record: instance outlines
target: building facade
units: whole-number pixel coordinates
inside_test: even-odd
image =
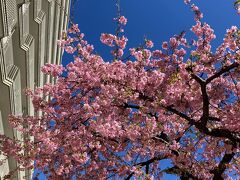
[[[57,40],[61,37],[63,30],[66,30],[68,22],[68,16],[70,5],[70,0],[0,0],[0,134],[4,134],[11,138],[22,139],[21,134],[10,127],[8,121],[8,114],[25,115],[34,115],[34,110],[29,98],[24,95],[24,89],[29,88],[33,89],[37,86],[41,86],[47,82],[54,83],[53,80],[48,77],[43,76],[40,72],[40,67],[46,63],[51,63],[60,64],[63,50],[57,46]],[[12,158],[8,158],[0,167],[0,174],[1,180],[9,171],[13,171],[19,165]],[[31,177],[31,172],[25,171],[16,171],[14,179],[21,180],[25,175],[29,180]],[[0,154],[0,159],[6,158],[1,155]]]

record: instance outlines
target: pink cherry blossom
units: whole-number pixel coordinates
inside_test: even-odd
[[[128,39],[126,37],[122,36],[122,37],[115,40],[117,45],[118,46],[122,49],[124,49],[126,46]]]
[[[146,40],[145,45],[146,43],[146,47],[151,48],[152,48],[154,44],[153,43],[151,40]]]
[[[127,20],[124,16],[120,16],[118,20],[119,23],[123,25],[126,25],[127,24]]]
[[[163,42],[162,44],[162,48],[166,50],[168,49],[168,43],[167,42]]]
[[[115,45],[113,44],[116,39],[116,36],[111,34],[102,33],[100,38],[101,42],[111,47]]]
[[[163,173],[173,174],[185,179],[229,179],[232,174],[240,176],[238,156],[240,151],[240,119],[239,100],[240,92],[239,27],[233,26],[227,29],[223,41],[214,52],[212,48],[212,42],[216,37],[213,28],[202,20],[202,13],[196,5],[191,4],[190,0],[184,0],[195,14],[195,22],[191,29],[193,35],[190,40],[185,39],[183,32],[175,35],[162,43],[162,47],[150,50],[154,46],[151,40],[145,40],[142,45],[125,50],[127,41],[127,37],[118,34],[114,35],[106,33],[101,34],[100,41],[112,48],[113,59],[107,61],[94,52],[94,47],[85,40],[77,25],[73,23],[68,32],[72,33],[57,43],[70,54],[74,54],[74,60],[65,67],[61,65],[46,64],[40,69],[45,75],[52,76],[57,80],[55,84],[46,84],[33,90],[25,89],[26,94],[31,100],[35,112],[34,116],[20,115],[9,115],[9,124],[26,138],[22,141],[0,134],[0,152],[15,159],[21,167],[28,169],[37,168],[51,179],[72,179],[74,175],[78,179],[132,179],[163,179]],[[171,162],[172,166],[160,169],[164,159]],[[125,25],[127,21],[125,17],[121,16],[117,25]],[[129,54],[124,59],[123,54]],[[0,164],[5,162],[1,159]]]

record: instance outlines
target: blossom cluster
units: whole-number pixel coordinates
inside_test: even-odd
[[[72,35],[62,39],[58,44],[69,53],[77,53],[73,61],[66,66],[47,64],[41,69],[44,74],[51,75],[56,78],[56,84],[47,84],[34,90],[27,90],[27,95],[31,97],[36,112],[41,112],[41,116],[24,117],[14,116],[9,117],[12,126],[24,134],[35,137],[34,141],[28,140],[24,146],[19,142],[0,135],[0,141],[4,142],[0,148],[6,155],[11,155],[24,167],[32,168],[31,161],[35,162],[35,167],[48,174],[50,179],[71,179],[74,175],[79,179],[106,179],[111,177],[129,179],[133,176],[137,178],[154,179],[160,179],[164,173],[174,174],[191,179],[216,179],[231,178],[231,172],[240,175],[239,162],[233,159],[239,157],[240,135],[240,111],[239,107],[240,85],[240,42],[239,29],[235,26],[228,29],[222,43],[214,53],[211,47],[211,43],[216,37],[212,28],[208,24],[201,21],[203,16],[198,7],[189,1],[184,2],[190,5],[195,15],[195,23],[190,30],[196,37],[189,42],[185,37],[185,33],[173,36],[167,41],[163,42],[161,48],[152,50],[154,43],[146,38],[143,47],[129,48],[129,58],[126,62],[120,60],[126,47],[127,40],[126,36],[119,36],[105,33],[101,34],[100,41],[109,46],[115,48],[112,53],[117,53],[117,61],[107,62],[99,55],[94,53],[94,48],[84,38],[77,25],[73,24],[68,31]],[[163,159],[171,160],[173,167],[161,171],[159,165]],[[121,25],[126,25],[127,19],[122,15],[118,20]],[[63,71],[68,75],[62,76]]]

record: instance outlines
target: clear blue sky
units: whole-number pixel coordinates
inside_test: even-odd
[[[122,14],[128,18],[128,23],[125,29],[125,35],[129,38],[127,49],[130,47],[135,47],[143,42],[144,35],[155,42],[155,48],[160,48],[163,41],[167,40],[172,36],[179,33],[183,30],[188,31],[194,23],[193,18],[193,14],[189,8],[189,7],[184,4],[183,0],[121,0],[121,6]],[[102,44],[99,40],[101,33],[114,33],[115,28],[115,24],[112,19],[116,16],[115,0],[76,0],[76,2],[73,9],[74,21],[79,24],[80,30],[85,33],[87,41],[94,45],[96,51],[107,60],[110,60],[111,56],[109,54],[110,50],[107,46]],[[204,18],[203,20],[210,24],[215,31],[217,38],[213,43],[214,48],[221,43],[224,34],[227,28],[229,28],[233,25],[239,26],[240,22],[239,17],[236,13],[236,11],[233,6],[234,0],[194,0],[193,2],[198,5],[204,14]],[[72,56],[67,56],[67,58],[63,58],[63,64],[68,63]]]
[[[125,29],[125,36],[129,38],[127,49],[131,47],[135,47],[142,43],[144,35],[155,42],[155,48],[160,48],[163,41],[167,40],[172,36],[179,33],[184,30],[189,34],[191,34],[189,30],[193,24],[193,14],[188,6],[184,5],[183,0],[121,0],[121,6],[122,14],[128,18],[128,23]],[[115,24],[112,19],[116,16],[115,0],[77,0],[72,9],[73,10],[74,22],[79,24],[80,30],[85,33],[85,36],[89,43],[94,45],[96,52],[102,56],[106,60],[110,60],[111,56],[109,55],[110,49],[99,41],[101,33],[114,33],[115,28]],[[204,15],[203,21],[207,22],[215,31],[217,37],[212,44],[214,48],[221,43],[227,28],[229,28],[233,25],[240,27],[240,18],[233,6],[234,0],[195,0],[194,3],[199,6]],[[65,65],[72,60],[72,56],[64,54],[63,63]],[[178,178],[175,176],[168,176],[163,179],[174,180]],[[40,180],[46,179],[42,174],[39,178]],[[169,162],[165,162],[166,167]]]

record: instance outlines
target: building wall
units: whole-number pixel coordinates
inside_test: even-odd
[[[22,139],[21,134],[12,129],[9,125],[8,120],[8,114],[25,115],[34,115],[34,110],[29,98],[24,95],[24,90],[26,87],[33,89],[37,86],[41,86],[47,82],[53,82],[53,80],[48,77],[44,77],[40,72],[40,67],[46,63],[54,63],[59,64],[61,63],[62,49],[57,46],[57,41],[60,37],[63,30],[66,30],[68,22],[67,14],[69,14],[70,0],[0,0],[0,134],[4,134],[11,138]],[[17,167],[17,163],[12,158],[8,158],[3,165],[0,166],[0,175],[1,179],[10,171],[15,169]],[[30,178],[32,172],[22,172],[18,171],[15,175],[15,179],[19,180],[26,176]],[[0,155],[0,159],[5,157]]]

